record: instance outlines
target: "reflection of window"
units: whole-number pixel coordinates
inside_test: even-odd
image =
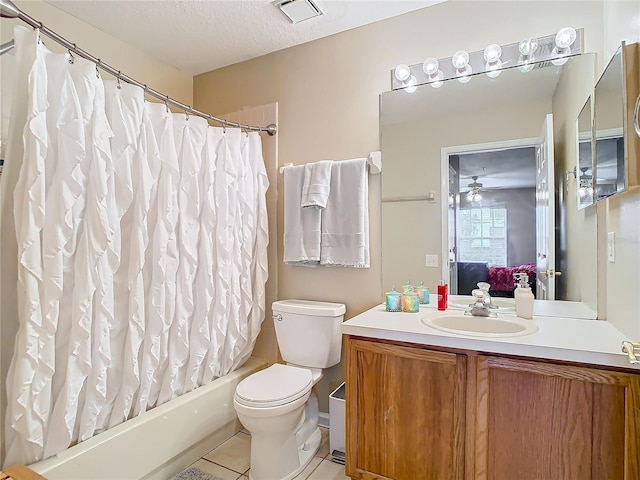
[[[499,266],[507,266],[506,208],[471,208],[459,210],[459,262],[483,262]]]

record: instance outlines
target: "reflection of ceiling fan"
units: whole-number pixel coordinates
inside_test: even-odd
[[[473,182],[468,184],[469,190],[466,196],[468,201],[475,203],[482,201],[482,196],[480,192],[484,184],[477,182],[478,176],[472,176]]]

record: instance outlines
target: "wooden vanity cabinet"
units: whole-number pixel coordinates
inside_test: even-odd
[[[354,479],[384,479],[407,480],[433,479],[544,480],[571,480],[640,479],[640,374],[588,367],[485,355],[476,352],[442,351],[416,345],[355,337],[347,337],[347,475]]]
[[[432,351],[420,348],[349,338],[347,345],[347,455],[346,474],[355,479],[464,479],[464,453],[466,361],[465,355]]]
[[[640,479],[640,375],[591,368],[479,355],[477,373],[477,401],[475,439],[475,478],[497,480],[556,479],[571,480]]]

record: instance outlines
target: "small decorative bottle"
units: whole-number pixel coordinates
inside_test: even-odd
[[[430,289],[424,286],[424,282],[422,281],[421,281],[419,286],[415,288],[415,290],[419,297],[419,303],[424,305],[430,303]]]
[[[419,298],[417,294],[413,291],[409,291],[402,294],[402,311],[409,313],[419,313]]]
[[[402,312],[402,304],[401,300],[402,296],[399,292],[396,291],[393,285],[391,291],[387,292],[385,298],[386,311],[391,312]]]

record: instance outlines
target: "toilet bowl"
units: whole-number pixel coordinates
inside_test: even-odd
[[[321,435],[318,425],[318,399],[311,389],[322,377],[322,370],[338,363],[340,359],[341,345],[340,325],[346,308],[343,304],[298,300],[284,300],[272,303],[273,317],[279,347],[283,358],[288,364],[275,364],[246,378],[238,384],[234,397],[234,404],[239,420],[251,434],[251,468],[249,472],[249,480],[291,480],[306,467],[320,447]]]
[[[251,461],[250,480],[288,480],[293,478],[303,470],[319,449],[321,437],[317,424],[317,400],[311,390],[314,383],[314,376],[311,370],[293,366],[276,364],[251,376],[239,383],[234,396],[234,406],[241,422],[251,434]]]

